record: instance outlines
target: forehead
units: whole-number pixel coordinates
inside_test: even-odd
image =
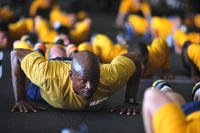
[[[82,72],[77,72],[77,77],[80,79],[84,79],[94,81],[95,80],[99,80],[99,75],[100,75],[99,71],[80,71]]]

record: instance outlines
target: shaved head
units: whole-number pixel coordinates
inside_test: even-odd
[[[82,98],[87,100],[91,98],[98,86],[100,78],[100,66],[98,58],[97,59],[96,55],[89,51],[81,51],[76,54],[72,61],[71,72],[70,76],[73,82],[73,89],[75,93],[79,94]]]
[[[96,75],[96,76],[99,75],[100,71],[99,61],[95,54],[91,53],[93,52],[87,51],[81,51],[77,53],[73,59],[72,64],[72,72],[74,72],[75,74],[82,75],[86,75],[90,77],[88,78],[92,77],[91,78]]]

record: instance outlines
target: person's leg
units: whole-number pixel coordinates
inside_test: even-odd
[[[167,95],[168,97],[169,98],[175,103],[179,106],[181,106],[186,103],[185,99],[179,94],[173,91],[173,90],[169,84],[164,80],[156,80],[152,85],[154,88],[159,90],[164,93],[165,93],[166,97]]]
[[[163,106],[168,103],[172,102],[173,101],[169,98],[163,93],[158,90],[154,89],[150,89],[146,91],[144,95],[143,108],[143,120],[145,128],[146,133],[153,133],[153,127],[152,122],[153,116],[158,109],[162,106]]]
[[[66,57],[66,53],[64,48],[63,47],[58,45],[55,45],[51,47],[48,54],[48,58],[50,59],[58,57]]]
[[[143,107],[143,118],[144,122],[145,130],[147,133],[161,133],[159,132],[165,133],[174,132],[175,128],[177,133],[181,133],[185,132],[186,128],[185,116],[183,112],[180,107],[176,105],[176,103],[164,93],[156,89],[150,89],[152,90],[147,90],[145,93]]]
[[[179,94],[175,92],[166,92],[165,95],[169,98],[175,103],[179,106],[181,106],[186,103],[185,99]]]

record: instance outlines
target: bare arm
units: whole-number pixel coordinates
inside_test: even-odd
[[[11,72],[13,89],[14,89],[15,102],[18,102],[25,99],[26,92],[25,89],[25,75],[23,71],[22,70],[20,65],[22,60],[27,54],[31,53],[32,52],[28,50],[16,49],[17,50],[12,50],[10,55],[11,57]]]
[[[136,101],[137,94],[139,86],[141,75],[142,69],[141,60],[141,56],[137,53],[133,53],[124,55],[125,56],[132,60],[135,64],[136,65],[136,69],[135,73],[131,76],[127,84],[126,92],[125,97],[125,103],[133,103],[133,105]]]
[[[25,84],[26,76],[21,68],[21,62],[26,55],[32,52],[33,51],[21,49],[14,49],[16,50],[12,50],[10,54],[11,58],[11,72],[13,89],[15,98],[15,104],[12,109],[12,111],[29,112],[29,111],[33,112],[37,112],[37,109],[42,109],[42,108],[31,105],[26,101],[26,93]]]
[[[116,26],[119,28],[123,28],[125,20],[126,14],[124,13],[118,13],[118,15],[116,19]]]
[[[139,86],[140,79],[142,70],[141,61],[141,55],[137,53],[132,53],[130,54],[125,54],[124,56],[128,57],[130,59],[134,62],[136,66],[136,70],[134,74],[130,77],[129,82],[128,80],[125,96],[125,104],[123,105],[118,106],[110,110],[112,112],[119,112],[121,114],[131,115],[135,115],[136,113],[140,112],[140,111],[137,106],[136,98]]]

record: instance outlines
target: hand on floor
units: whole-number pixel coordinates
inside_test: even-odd
[[[35,106],[36,105],[32,105],[27,101],[23,100],[18,102],[13,106],[13,107],[11,111],[14,112],[18,111],[23,113],[23,112],[27,113],[25,112],[35,112],[47,110],[43,107]]]
[[[125,103],[127,104],[117,106],[111,109],[110,108],[110,112],[113,112],[111,113],[116,112],[120,114],[131,115],[136,115],[141,113],[141,110],[138,105],[136,105]]]

